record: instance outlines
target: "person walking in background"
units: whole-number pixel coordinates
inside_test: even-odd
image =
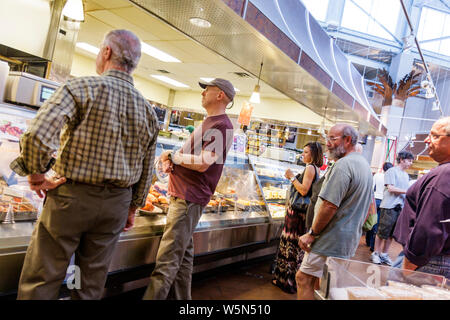
[[[450,278],[450,152],[450,117],[439,119],[434,123],[428,136],[425,141],[428,145],[428,152],[431,158],[440,164],[418,180],[406,193],[405,205],[399,217],[393,235],[397,242],[403,245],[404,250],[403,269],[413,270],[445,276],[449,280]]]
[[[131,74],[137,65],[141,54],[140,40],[132,33],[126,30],[113,30],[106,35],[96,60],[96,70],[100,77],[82,77],[69,80],[56,91],[43,105],[20,141],[21,155],[11,163],[11,168],[21,176],[28,175],[30,187],[40,195],[46,194],[42,213],[35,226],[26,255],[19,284],[18,299],[57,299],[72,255],[75,252],[75,264],[80,268],[81,288],[71,290],[72,299],[101,299],[112,254],[121,232],[132,228],[136,209],[144,205],[151,182],[158,127],[157,117],[150,104],[134,86]],[[44,175],[51,167],[60,177],[49,178]],[[53,155],[59,143],[56,160]]]
[[[321,145],[317,142],[310,142],[304,146],[302,157],[302,161],[307,164],[305,170],[300,174],[295,176],[291,170],[287,169],[284,176],[292,182],[287,210],[276,258],[273,278],[272,283],[279,287],[284,291],[288,293],[294,293],[298,290],[295,280],[295,275],[302,261],[304,252],[300,248],[298,244],[298,237],[306,232],[305,228],[306,212],[308,206],[299,207],[295,201],[309,202],[311,196],[313,184],[319,179],[319,169],[323,164],[323,154]]]
[[[327,139],[327,146],[330,159],[336,160],[336,162],[327,174],[315,206],[315,213],[312,226],[307,233],[300,237],[299,242],[300,248],[306,252],[299,270],[296,275],[298,300],[314,300],[314,289],[322,275],[326,259],[331,256],[348,259],[354,256],[362,234],[362,228],[372,197],[372,174],[367,160],[360,154],[354,151],[358,137],[358,133],[351,125],[337,124],[330,129]]]
[[[384,173],[388,170],[394,166],[389,162],[385,162],[382,167],[382,171],[377,172],[373,177],[373,187],[377,213],[377,222],[372,229],[366,232],[365,241],[366,239],[366,246],[370,247],[370,251],[374,252],[375,238],[377,232],[380,214],[380,205],[383,198],[384,188],[385,188],[384,183]]]
[[[385,264],[392,266],[393,264],[388,254],[389,249],[392,241],[392,236],[396,222],[404,204],[405,195],[409,185],[409,177],[406,171],[412,164],[414,158],[411,152],[405,151],[401,151],[397,156],[397,163],[398,165],[386,171],[384,178],[384,182],[385,186],[383,195],[383,199],[380,205],[380,215],[378,228],[375,240],[375,250],[371,256],[372,262],[376,264]]]
[[[193,233],[205,207],[213,194],[220,178],[227,153],[233,141],[233,126],[225,111],[227,106],[233,101],[235,94],[234,86],[228,80],[217,78],[209,82],[199,82],[200,86],[204,89],[202,93],[202,105],[207,113],[206,119],[197,127],[183,146],[177,152],[167,151],[161,154],[160,161],[162,161],[165,172],[169,173],[169,179],[168,192],[171,196],[165,229],[158,250],[155,267],[150,278],[150,282],[144,295],[143,300],[162,300],[167,299],[190,300],[194,253]]]

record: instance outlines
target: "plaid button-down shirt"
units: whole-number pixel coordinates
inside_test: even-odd
[[[99,77],[82,77],[69,80],[50,97],[39,110],[27,130],[20,139],[21,155],[10,164],[11,169],[22,176],[37,173],[46,173],[51,167],[57,174],[78,182],[90,184],[110,184],[120,187],[132,186],[133,194],[131,206],[143,206],[151,183],[158,128],[157,116],[151,106],[134,87],[132,78],[129,74],[116,70],[109,70]],[[56,159],[52,156],[57,150]]]

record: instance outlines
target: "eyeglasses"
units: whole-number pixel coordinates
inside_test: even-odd
[[[328,137],[327,135],[326,140],[327,141],[333,141],[333,142],[340,138],[342,138],[342,136],[334,137]]]
[[[450,136],[449,134],[440,135],[438,134],[434,134],[430,133],[429,135],[428,133],[428,138],[433,139],[431,140],[436,140],[440,138],[442,136]]]

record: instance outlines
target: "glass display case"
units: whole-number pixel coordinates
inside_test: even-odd
[[[267,203],[272,219],[284,219],[287,197],[291,183],[285,176],[286,169],[291,169],[295,175],[302,173],[305,167],[291,163],[285,162],[281,162],[277,160],[261,157],[249,156],[251,162],[260,181],[264,197]]]
[[[215,192],[211,200],[205,208],[202,216],[197,226],[196,231],[212,228],[229,227],[248,224],[261,223],[266,223],[270,222],[270,216],[261,188],[260,182],[251,165],[247,156],[241,153],[230,151],[227,156],[223,171]],[[155,159],[155,176],[146,201],[146,206],[139,210],[140,215],[166,214],[168,208],[169,197],[167,193],[167,181],[160,172],[158,174],[158,163]],[[157,159],[162,152],[166,150],[172,150],[180,148],[183,142],[176,140],[163,137],[158,137],[155,158]]]
[[[450,292],[445,277],[427,273],[404,270],[403,269],[352,260],[329,257],[325,266],[324,274],[321,280],[321,289],[315,292],[316,298],[320,299],[339,300],[450,300]]]
[[[20,154],[19,140],[21,135],[26,129],[31,120],[35,115],[35,111],[25,109],[6,104],[0,104],[0,206],[0,222],[5,223],[13,223],[17,221],[31,221],[36,220],[39,211],[42,205],[42,200],[33,192],[28,187],[27,177],[22,177],[18,175],[10,169],[9,164]]]

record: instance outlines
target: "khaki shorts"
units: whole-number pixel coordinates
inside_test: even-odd
[[[320,278],[322,277],[323,271],[327,258],[327,256],[323,256],[312,252],[307,253],[306,251],[302,262],[302,263],[300,267],[300,271],[304,273],[315,277]]]

